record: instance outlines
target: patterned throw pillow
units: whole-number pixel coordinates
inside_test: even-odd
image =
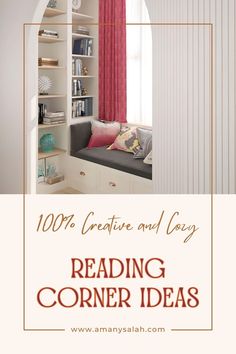
[[[149,154],[152,149],[152,131],[151,129],[137,128],[137,136],[139,141],[140,147],[140,149],[134,154],[134,158],[137,159],[144,159]]]
[[[113,144],[107,149],[112,150],[121,150],[126,152],[133,153],[137,152],[140,148],[139,142],[137,136],[137,129],[135,128],[123,127],[120,132]]]
[[[88,148],[99,147],[108,145],[112,144],[115,140],[120,131],[120,123],[116,122],[106,122],[106,123],[99,121],[95,120],[91,122],[91,129],[92,133],[88,146]]]

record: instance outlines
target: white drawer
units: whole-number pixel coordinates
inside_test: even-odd
[[[137,194],[152,194],[153,192],[153,185],[152,180],[136,176],[132,176],[131,189],[130,193]]]
[[[120,171],[105,167],[101,167],[100,173],[101,175],[101,181],[100,185],[99,192],[105,194],[129,194],[130,192],[131,184],[131,180],[130,175],[127,174]]]
[[[71,179],[71,181],[72,187],[78,190],[82,193],[93,194],[98,193],[98,188],[100,180],[100,166],[98,165],[85,160],[74,158],[73,161],[73,175]]]

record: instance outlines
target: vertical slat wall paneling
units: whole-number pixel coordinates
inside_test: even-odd
[[[211,79],[210,74],[211,76],[211,54],[210,50],[211,46],[211,34],[207,27],[205,28],[204,35],[204,60],[205,58],[204,67],[204,132],[205,130],[204,140],[205,156],[204,154],[205,162],[204,189],[204,193],[209,193],[211,189],[211,145],[210,147],[211,141],[211,84],[210,86]],[[211,23],[211,11],[212,9],[210,1],[204,1],[204,5],[203,23]],[[209,70],[206,69],[209,68]],[[208,119],[205,118],[208,117]]]
[[[215,36],[214,40],[215,48],[215,81],[214,83],[216,103],[215,110],[216,134],[216,168],[215,172],[216,178],[216,188],[217,192],[222,193],[223,183],[223,171],[222,136],[222,117],[223,113],[222,104],[222,45],[223,41],[222,36],[222,0],[212,0],[212,5],[215,1],[216,10],[215,13],[215,22],[213,17],[210,19],[214,22]]]
[[[234,117],[234,125],[235,123],[234,132],[234,160],[233,158],[234,164],[234,170],[235,176],[234,187],[234,191],[232,192],[236,193],[236,67],[235,69],[236,61],[236,5],[235,3],[234,16],[234,61],[235,81],[234,79],[235,85],[235,90],[234,95],[235,103],[234,108],[235,106]]]
[[[184,25],[181,30],[182,39],[181,54],[181,66],[186,69],[181,73],[180,81],[181,83],[181,103],[180,108],[181,106],[180,119],[180,136],[181,150],[180,152],[182,157],[181,170],[181,185],[180,190],[182,190],[184,194],[188,194],[188,182],[187,184],[188,177],[188,173],[182,173],[183,170],[187,169],[188,155],[187,156],[188,146],[188,131],[187,122],[188,118],[187,109],[187,99],[188,91],[187,87],[188,83],[188,75],[187,77],[188,69],[187,63],[188,61],[188,55],[187,38],[188,28]],[[186,22],[188,13],[187,4],[187,0],[182,0],[182,10],[180,20],[182,22]]]
[[[163,174],[158,172],[161,166],[163,166],[163,155],[164,151],[162,149],[164,145],[163,141],[162,128],[162,122],[164,118],[160,119],[158,116],[158,111],[161,111],[161,106],[162,100],[158,100],[158,97],[162,98],[164,95],[163,90],[159,92],[159,81],[163,80],[162,75],[162,71],[160,70],[162,62],[161,47],[161,27],[158,32],[157,26],[153,25],[152,28],[153,50],[153,85],[152,83],[153,91],[153,155],[153,192],[158,194],[163,186],[163,179],[162,181]],[[159,2],[148,2],[151,23],[160,22],[160,6]]]
[[[177,179],[176,172],[176,152],[177,148],[176,143],[176,99],[175,95],[176,83],[176,65],[176,59],[175,46],[176,44],[174,27],[164,27],[164,34],[167,38],[166,44],[165,51],[165,56],[168,55],[169,57],[169,67],[166,67],[165,73],[169,71],[170,75],[170,80],[165,80],[165,84],[167,87],[170,93],[169,97],[167,101],[167,110],[168,108],[168,100],[171,104],[168,116],[169,125],[171,128],[171,140],[169,140],[170,148],[166,145],[167,156],[168,162],[167,171],[171,171],[176,177],[176,179],[171,178],[171,173],[168,173],[168,184],[166,187],[166,193],[168,193],[168,189],[173,194],[176,189],[176,183]],[[173,19],[176,14],[176,4],[170,3],[171,22],[174,22]],[[166,35],[166,33],[170,33],[168,37]]]
[[[199,137],[199,121],[198,123],[199,115],[199,103],[198,105],[199,97],[199,85],[198,87],[199,81],[198,82],[199,74],[199,68],[198,64],[199,54],[198,48],[199,40],[199,27],[194,25],[193,34],[193,116],[190,118],[193,118],[193,169],[193,181],[194,179],[193,189],[192,193],[198,193],[198,181],[199,151],[198,147]],[[195,0],[193,3],[193,22],[198,22],[198,8],[199,0]]]
[[[154,108],[154,118],[153,127],[155,138],[153,150],[155,158],[153,167],[154,179],[154,191],[158,193],[211,193],[210,172],[211,156],[210,152],[211,136],[211,51],[210,27],[192,26],[184,29],[183,26],[155,27],[153,34],[154,42],[154,64],[154,90],[156,97]],[[235,0],[147,0],[152,3],[152,22],[200,22],[213,23],[213,40],[213,114],[215,122],[214,137],[215,167],[216,193],[236,193],[236,132],[235,113],[236,96],[235,91],[236,79],[235,62],[236,44],[235,40],[236,30],[235,16],[236,12],[236,5]]]
[[[188,112],[188,133],[187,137],[188,149],[188,162],[187,167],[188,189],[188,193],[193,193],[194,179],[193,174],[194,170],[193,163],[194,160],[193,155],[193,117],[194,113],[193,106],[193,98],[194,100],[193,91],[194,80],[193,57],[193,36],[194,30],[193,26],[187,27],[188,37],[188,48],[187,46],[188,54],[187,52],[188,60],[188,74],[187,72],[188,78],[187,86],[188,92],[187,100]],[[194,22],[193,13],[193,0],[189,0],[188,3],[188,13],[187,22]]]
[[[206,72],[205,61],[205,56],[204,35],[209,32],[209,28],[205,28],[205,26],[199,26],[198,29],[198,74],[199,72],[198,81],[198,133],[199,131],[198,138],[198,148],[199,152],[198,165],[198,193],[203,194],[205,191],[205,152],[208,147],[209,146],[205,146],[205,121],[210,119],[209,117],[205,117],[204,112],[205,114],[205,107],[204,103],[206,91],[205,86],[205,80],[204,80]],[[204,16],[204,0],[198,0],[198,22],[203,22]]]
[[[234,90],[235,88],[234,97],[234,160],[233,158],[234,164],[234,171],[235,175],[234,186],[234,191],[232,192],[236,193],[236,120],[235,122],[236,118],[236,70],[235,66],[236,62],[236,5],[234,5]]]
[[[229,74],[228,70],[229,60],[228,53],[229,55],[229,27],[228,29],[229,13],[228,0],[222,0],[222,49],[222,107],[223,129],[223,193],[228,193],[229,169],[229,139],[228,141],[229,135],[229,100],[228,102],[229,94]]]
[[[234,193],[235,189],[235,168],[234,164],[235,158],[234,159],[235,151],[235,99],[234,95],[235,89],[235,68],[234,64],[235,56],[234,57],[235,49],[234,37],[235,35],[235,19],[234,15],[235,11],[235,0],[229,0],[229,19],[228,23],[229,27],[229,63],[228,67],[229,81],[229,193]]]

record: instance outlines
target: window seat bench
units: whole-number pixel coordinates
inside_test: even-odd
[[[147,193],[151,193],[152,185],[152,166],[143,163],[143,159],[134,159],[133,154],[117,150],[109,150],[105,147],[87,148],[91,135],[91,122],[83,122],[71,126],[71,157],[78,159],[77,164],[78,167],[83,165],[83,168],[87,167],[87,172],[81,170],[79,173],[80,177],[84,177],[84,179],[90,174],[94,176],[94,180],[99,179],[98,174],[100,174],[100,186],[107,179],[109,186],[113,186],[113,189],[110,188],[106,189],[99,187],[94,189],[91,185],[88,189],[91,187],[92,192],[99,190],[100,193],[115,193],[119,189],[120,193]],[[80,188],[81,192],[84,192],[81,186],[76,185],[75,188]],[[117,184],[125,188],[116,189]],[[137,186],[134,191],[132,184]],[[130,188],[124,187],[125,184],[129,185]]]

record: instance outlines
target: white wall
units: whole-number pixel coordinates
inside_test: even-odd
[[[156,162],[154,169],[155,191],[159,193],[209,193],[210,189],[209,180],[209,151],[208,147],[210,142],[209,129],[209,110],[210,106],[209,95],[209,38],[207,30],[194,30],[190,27],[189,31],[181,29],[173,31],[163,28],[154,30],[154,44],[156,48],[154,62],[154,80],[156,100],[154,120]],[[215,165],[214,172],[216,193],[236,193],[236,151],[235,140],[236,136],[235,111],[235,24],[236,5],[234,0],[146,0],[150,5],[152,22],[213,22],[214,41],[213,45],[214,63],[213,113],[215,122],[214,133],[214,145]],[[178,128],[182,123],[182,130]]]

